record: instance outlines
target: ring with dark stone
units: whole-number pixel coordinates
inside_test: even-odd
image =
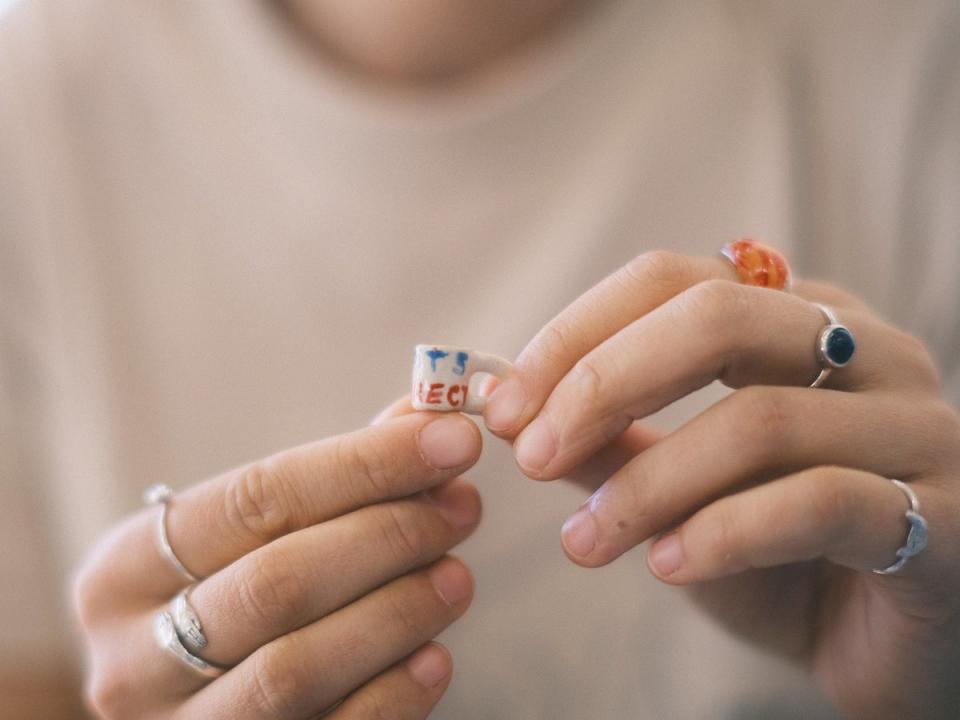
[[[819,309],[826,319],[827,323],[818,334],[816,348],[816,358],[821,371],[810,387],[815,388],[820,387],[834,369],[841,368],[847,365],[852,359],[856,351],[856,344],[852,332],[845,326],[841,324],[833,310],[825,305],[818,303],[812,303]]]
[[[848,328],[839,324],[832,324],[825,327],[820,333],[818,347],[818,358],[822,365],[826,364],[833,368],[840,368],[848,364],[853,357],[856,349],[856,344],[852,334]]]

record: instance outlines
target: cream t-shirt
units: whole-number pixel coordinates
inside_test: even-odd
[[[100,0],[26,0],[0,21],[0,573],[0,636],[6,661],[43,667],[74,651],[62,601],[66,575],[97,535],[138,505],[143,486],[161,480],[180,487],[284,447],[357,428],[407,389],[412,344],[448,341],[512,357],[552,315],[631,256],[656,247],[703,254],[742,234],[764,237],[788,251],[800,273],[841,283],[926,341],[938,355],[953,400],[960,398],[960,330],[956,279],[960,268],[960,8],[954,2],[689,2],[606,0],[480,81],[444,91],[387,94],[338,71],[304,48],[259,0],[224,0],[117,3]],[[468,615],[440,637],[454,654],[455,679],[433,717],[451,720],[517,718],[649,720],[833,717],[803,674],[736,640],[647,572],[641,548],[603,569],[581,570],[562,557],[559,526],[584,496],[564,483],[537,484],[520,476],[505,444],[487,435],[483,460],[470,474],[485,498],[484,524],[458,551],[476,573],[476,598]],[[672,427],[722,394],[712,387],[661,413],[660,422]]]

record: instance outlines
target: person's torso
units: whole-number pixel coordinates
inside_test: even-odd
[[[718,4],[689,9],[619,3],[544,64],[549,80],[517,83],[517,97],[497,96],[484,105],[383,106],[320,81],[313,97],[301,59],[241,30],[255,13],[179,3],[162,10],[134,11],[139,39],[124,42],[107,32],[72,100],[65,200],[56,216],[22,224],[35,233],[46,267],[37,283],[58,357],[47,404],[61,442],[53,468],[64,538],[79,545],[136,505],[142,487],[157,480],[183,486],[277,449],[358,427],[408,388],[411,347],[418,342],[455,343],[513,357],[547,320],[600,278],[637,254],[657,247],[704,255],[738,235],[762,236],[795,256],[803,271],[845,277],[847,286],[880,301],[899,277],[890,238],[851,237],[847,250],[805,234],[827,222],[817,211],[862,231],[873,227],[807,178],[840,184],[848,166],[797,154],[818,151],[804,130],[818,125],[815,111],[788,119],[798,95],[763,29],[771,26]],[[433,716],[458,720],[486,718],[616,719],[828,717],[808,679],[729,637],[649,574],[639,548],[605,569],[586,571],[569,564],[559,548],[559,527],[583,495],[562,483],[531,483],[518,473],[505,444],[489,436],[480,466],[470,472],[485,500],[485,521],[459,552],[477,576],[476,600],[466,617],[441,637],[454,653],[456,679]],[[660,421],[672,426],[720,394],[714,387],[665,412]],[[878,254],[851,268],[865,249]],[[304,76],[282,81],[281,70]]]

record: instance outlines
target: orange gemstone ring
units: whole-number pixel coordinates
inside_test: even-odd
[[[779,251],[750,239],[740,239],[723,246],[720,253],[733,264],[742,282],[749,285],[781,290],[790,290],[792,276],[786,259]]]

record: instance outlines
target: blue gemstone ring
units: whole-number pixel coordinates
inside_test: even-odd
[[[820,387],[834,369],[846,366],[852,359],[856,350],[856,345],[853,335],[849,329],[840,323],[836,315],[832,309],[819,303],[813,303],[823,314],[827,322],[826,326],[818,334],[816,349],[816,357],[821,369],[819,374],[809,387],[815,388]]]

